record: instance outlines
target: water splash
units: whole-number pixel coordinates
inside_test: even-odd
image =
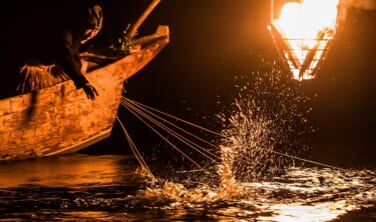
[[[240,183],[246,181],[254,181],[272,177],[282,172],[284,168],[295,165],[294,159],[279,155],[277,153],[300,154],[308,149],[305,139],[306,134],[314,132],[313,128],[307,124],[307,115],[310,110],[310,99],[299,88],[298,82],[292,80],[282,72],[275,62],[269,64],[263,60],[258,70],[263,70],[239,77],[237,77],[239,93],[231,107],[226,107],[225,111],[217,115],[224,129],[220,132],[224,135],[220,141],[219,147],[220,151],[221,163],[215,166],[215,172],[219,179],[215,181],[209,178],[201,183],[199,188],[190,189],[181,183],[166,180],[158,185],[140,192],[138,198],[151,200],[155,203],[168,200],[177,203],[191,204],[238,200],[244,197],[248,199],[257,193],[256,188],[246,187]]]
[[[221,133],[225,135],[221,142],[222,156],[222,161],[224,165],[231,167],[234,174],[238,179],[255,180],[262,179],[266,176],[272,176],[277,174],[285,167],[293,166],[295,164],[294,159],[279,155],[278,153],[284,153],[290,156],[295,155],[299,156],[309,149],[309,145],[307,139],[309,135],[315,131],[314,127],[310,125],[307,116],[311,110],[311,105],[312,99],[304,94],[300,87],[300,83],[289,79],[281,70],[275,62],[271,63],[263,61],[262,66],[259,70],[265,70],[238,77],[237,81],[241,83],[236,85],[239,90],[238,95],[231,107],[223,112],[217,115],[220,120],[224,128]]]
[[[23,178],[19,185],[14,184],[10,187],[2,187],[0,191],[0,221],[49,221],[54,220],[77,221],[228,221],[321,222],[333,221],[337,218],[341,221],[375,221],[376,203],[376,172],[373,168],[365,170],[297,167],[285,169],[285,174],[277,177],[270,181],[246,182],[237,182],[244,190],[230,190],[233,188],[215,184],[202,184],[177,181],[163,181],[150,185],[145,183],[145,179],[134,175],[134,170],[138,165],[136,161],[130,157],[108,156],[84,156],[75,154],[51,159],[16,163],[2,165],[0,169],[0,181],[5,181],[11,178]],[[82,171],[67,170],[67,164],[78,169],[90,170],[90,172],[82,175]],[[203,175],[198,171],[184,173],[183,177],[188,179],[192,174]],[[27,175],[25,169],[31,169]],[[155,170],[156,176],[160,173]]]
[[[189,212],[200,212],[205,211],[209,219],[217,218],[224,219],[229,218],[274,221],[327,221],[332,220],[348,212],[375,205],[373,200],[374,176],[364,175],[362,171],[343,170],[338,168],[318,169],[296,167],[296,160],[303,161],[302,155],[309,149],[308,136],[316,131],[309,121],[308,115],[310,112],[313,99],[305,95],[301,89],[301,82],[294,81],[284,74],[275,62],[269,63],[262,60],[259,70],[248,75],[238,76],[236,86],[239,91],[232,105],[217,115],[223,127],[221,134],[225,136],[219,140],[220,163],[215,164],[210,161],[211,167],[206,166],[206,171],[199,170],[175,172],[167,172],[163,169],[159,168],[164,174],[143,189],[139,190],[135,195],[130,195],[123,199],[126,203],[127,208],[157,210],[173,210],[175,219],[195,216]],[[349,177],[352,172],[356,174]]]

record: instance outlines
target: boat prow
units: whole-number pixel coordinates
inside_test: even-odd
[[[88,100],[82,89],[77,90],[73,82],[68,80],[32,93],[27,93],[0,100],[0,161],[33,158],[76,152],[108,137],[115,121],[122,94],[124,81],[131,77],[152,61],[169,42],[169,26],[159,26],[154,34],[134,39],[133,44],[136,48],[129,53],[115,51],[98,54],[92,52],[82,55],[93,62],[101,59],[101,63],[91,62],[90,70],[86,75],[87,79],[95,86],[99,94],[94,101]]]

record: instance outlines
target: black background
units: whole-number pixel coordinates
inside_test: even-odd
[[[158,24],[169,25],[171,34],[171,42],[148,66],[126,82],[127,97],[208,127],[212,126],[210,118],[223,109],[232,102],[237,93],[234,89],[234,76],[257,71],[260,57],[270,62],[278,58],[266,27],[269,21],[270,9],[269,1],[243,0],[162,0],[139,30],[140,35],[154,32]],[[376,11],[350,8],[345,21],[341,24],[342,30],[338,32],[324,64],[316,79],[304,82],[303,89],[310,96],[317,95],[310,118],[311,122],[320,129],[313,139],[311,154],[311,160],[340,165],[374,165],[376,128],[375,81],[376,61],[374,54],[376,47]],[[113,32],[119,32],[126,24],[134,21],[148,5],[149,1],[131,0],[116,1],[109,0],[99,2],[103,6],[105,22],[103,30],[93,42],[98,43],[106,41]],[[88,149],[98,151],[101,147],[111,145],[109,152],[124,152],[125,140],[121,135],[118,124],[115,124],[113,135],[109,139]],[[138,137],[147,142],[147,137],[138,132]],[[126,126],[132,132],[131,123]],[[276,1],[278,6],[283,1]]]
[[[234,83],[234,76],[257,71],[260,57],[272,61],[276,59],[277,55],[266,27],[269,21],[269,1],[232,0],[178,1],[166,0],[161,2],[146,22],[147,28],[154,27],[158,24],[169,24],[171,31],[171,43],[149,66],[130,80],[126,86],[129,97],[144,103],[182,116],[207,125],[201,118],[218,112],[232,102],[236,94]],[[376,85],[375,81],[376,61],[374,55],[376,48],[376,11],[372,10],[349,8],[345,20],[340,23],[341,29],[337,34],[324,64],[316,79],[302,83],[303,90],[310,96],[317,96],[310,117],[311,122],[319,129],[313,139],[311,154],[311,159],[322,162],[340,165],[375,165],[376,112],[375,95]]]

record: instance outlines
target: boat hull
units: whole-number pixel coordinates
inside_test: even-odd
[[[148,38],[148,42],[144,46],[142,41],[137,42],[143,47],[137,51],[105,66],[96,69],[87,73],[86,77],[96,88],[99,94],[94,101],[88,99],[82,89],[77,90],[73,82],[69,80],[47,88],[42,89],[34,93],[28,93],[5,99],[0,100],[0,161],[42,157],[75,152],[106,138],[110,135],[116,118],[122,94],[124,81],[134,75],[151,61],[169,42],[168,26],[160,26],[155,34]]]

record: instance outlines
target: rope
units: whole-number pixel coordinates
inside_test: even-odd
[[[212,146],[217,147],[217,146],[199,137],[198,137],[167,120],[150,111],[151,110],[155,112],[171,118],[175,120],[197,128],[201,130],[205,131],[217,136],[224,137],[224,135],[214,131],[185,120],[175,116],[148,106],[127,98],[122,97],[122,105],[139,118],[141,118],[137,113],[141,114],[145,118],[152,122],[190,147],[205,157],[206,157],[214,162],[219,162],[217,161],[221,158],[201,147],[172,130],[171,128],[167,127],[152,117],[154,117],[164,122],[169,124],[183,132],[195,138]],[[320,166],[342,170],[342,168],[327,164],[295,156],[290,155],[273,150],[268,151],[277,155],[313,164]],[[159,135],[175,149],[179,152],[185,157],[193,163],[200,168],[200,170],[206,171],[199,164],[194,161],[183,152],[174,145],[169,142],[167,138],[162,135],[147,123],[143,120],[142,120],[145,124]],[[250,161],[243,159],[239,160],[245,162],[250,162]],[[197,148],[193,146],[195,144]]]
[[[120,119],[117,116],[116,118],[120,124],[128,142],[130,146],[132,152],[137,160],[140,164],[142,168],[148,175],[154,179],[155,179],[155,177],[151,171],[147,164],[138,150],[130,136]]]
[[[225,137],[222,134],[209,129],[203,127],[188,121],[187,121],[175,116],[164,112],[151,107],[145,105],[135,101],[132,101],[133,102],[139,105],[147,108],[164,115],[170,117],[170,118],[174,118],[176,120],[184,123],[202,130],[221,137]],[[130,99],[124,98],[131,101]]]
[[[131,102],[131,100],[127,100],[125,97],[123,101],[127,105],[136,109],[136,112],[143,113],[144,116],[158,126],[177,138],[185,144],[209,159],[210,159],[214,162],[219,162],[217,161],[221,158],[220,157],[215,155],[196,143],[192,142],[192,141],[187,139],[170,128],[165,125],[164,125],[152,117],[143,112],[144,111],[157,118],[169,124],[179,130],[194,138],[211,146],[217,148],[217,146],[195,135],[165,119],[149,111],[142,107],[137,106],[137,103],[136,105],[127,103],[127,101]],[[138,109],[138,108],[142,109],[142,111]]]
[[[340,170],[345,170],[342,168],[331,165],[326,164],[315,161],[294,156],[293,156],[276,151],[271,150],[271,152],[272,152],[278,155],[286,157],[293,159],[299,160],[303,162],[306,162],[321,166],[326,167],[332,168]]]
[[[155,133],[167,143],[173,148],[190,161],[199,168],[206,172],[206,170],[199,164],[190,157],[185,153],[177,147],[157,130],[143,119],[140,115],[140,114],[131,109],[126,105],[128,104],[121,103],[124,107],[128,109],[128,111],[129,111],[142,122]]]

